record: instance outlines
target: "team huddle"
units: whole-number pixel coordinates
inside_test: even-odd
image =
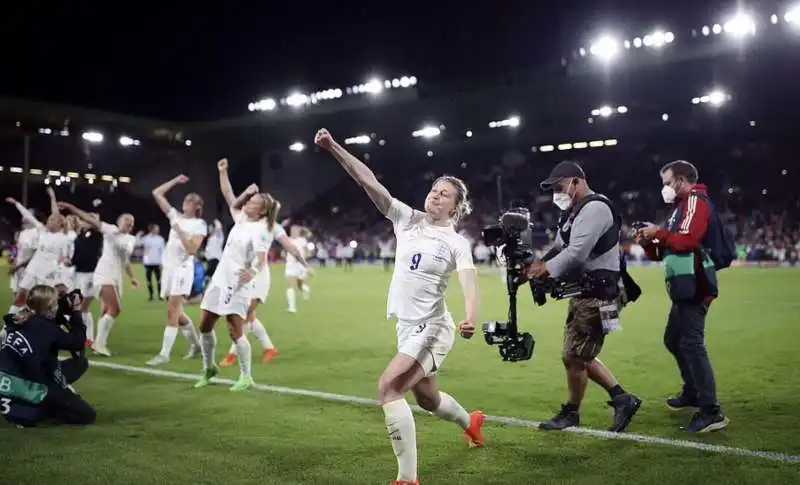
[[[452,396],[438,390],[437,374],[453,345],[456,332],[469,339],[475,332],[480,300],[477,275],[468,241],[454,230],[459,218],[471,211],[466,186],[459,178],[444,176],[435,181],[426,198],[424,211],[417,211],[391,196],[372,171],[322,129],[317,132],[314,143],[330,153],[363,189],[382,214],[392,222],[397,241],[394,270],[388,294],[387,318],[396,319],[397,352],[380,377],[378,386],[388,432],[398,463],[397,485],[418,484],[415,419],[404,395],[411,390],[420,406],[436,416],[458,424],[470,446],[484,446],[482,412],[468,413]],[[222,193],[234,222],[200,302],[202,313],[199,329],[183,310],[193,286],[196,255],[209,231],[202,217],[203,199],[195,192],[185,196],[180,210],[170,205],[165,195],[176,185],[190,182],[183,174],[152,190],[156,202],[172,226],[161,257],[160,298],[167,301],[167,315],[161,351],[147,365],[168,364],[178,332],[190,342],[189,359],[201,355],[204,375],[195,385],[196,389],[209,385],[221,367],[239,363],[240,377],[230,390],[239,391],[252,387],[252,348],[245,334],[254,332],[264,348],[264,362],[278,355],[255,311],[268,297],[270,282],[267,254],[275,241],[285,250],[288,312],[296,312],[296,291],[308,297],[307,277],[312,273],[304,256],[309,230],[296,226],[290,228],[291,239],[277,219],[281,204],[254,184],[237,196],[230,185],[227,159],[217,162]],[[57,201],[51,189],[51,215],[41,224],[27,208],[9,198],[26,221],[18,239],[18,252],[13,271],[14,302],[8,313],[16,313],[25,307],[30,289],[39,285],[80,289],[85,297],[83,319],[87,324],[87,343],[99,356],[112,356],[108,347],[109,335],[122,310],[122,291],[126,274],[134,288],[139,286],[129,263],[138,239],[132,233],[135,219],[129,214],[121,214],[114,225],[102,222],[96,214],[86,212],[68,203]],[[78,256],[75,245],[92,229],[102,236],[102,253],[91,271],[71,259]],[[445,303],[444,295],[454,270],[464,291],[466,317],[456,325]],[[225,358],[217,365],[215,325],[221,317],[225,318],[232,344]],[[96,333],[89,307],[93,298],[100,298],[102,308]]]

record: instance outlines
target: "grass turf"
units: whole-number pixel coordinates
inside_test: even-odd
[[[2,426],[3,483],[24,485],[55,479],[82,484],[134,483],[389,484],[396,467],[379,408],[254,391],[232,395],[224,385],[194,391],[189,382],[95,368],[75,386],[98,410],[98,425],[85,429],[50,428],[19,430]],[[677,368],[661,342],[668,306],[659,269],[651,268],[634,272],[646,293],[623,313],[623,331],[608,338],[602,357],[625,387],[644,399],[644,405],[628,430],[632,433],[800,455],[800,401],[796,398],[799,337],[795,329],[800,301],[793,299],[800,272],[778,269],[731,269],[721,273],[722,295],[709,314],[706,337],[717,375],[719,396],[732,422],[728,430],[712,435],[688,436],[679,429],[690,415],[667,411],[662,399],[679,389]],[[658,445],[611,440],[568,433],[547,433],[513,426],[487,425],[487,448],[467,450],[456,425],[420,415],[418,425],[421,481],[428,484],[618,483],[634,480],[657,483],[691,480],[703,483],[798,483],[800,465]],[[312,283],[311,301],[299,301],[299,314],[286,314],[281,266],[274,266],[272,296],[258,312],[282,354],[273,364],[253,367],[256,382],[375,398],[378,377],[395,350],[394,325],[383,318],[389,275],[376,267],[359,267],[351,274],[332,268],[318,271]],[[520,297],[520,324],[538,340],[533,361],[509,365],[479,338],[458,342],[441,371],[440,385],[469,409],[533,420],[549,419],[566,397],[565,382],[559,356],[565,303],[559,301],[535,308],[524,292]],[[110,362],[140,366],[159,351],[166,304],[146,302],[146,292],[126,289],[123,312],[108,343],[115,355]],[[503,319],[507,302],[497,273],[482,276],[483,319]],[[582,425],[605,430],[611,418],[604,391],[591,384],[582,413]],[[167,370],[199,374],[200,361],[180,361],[187,344],[179,339]],[[455,280],[448,301],[456,319],[463,315],[463,304]],[[220,359],[229,344],[225,331],[218,328]],[[220,377],[236,378],[238,368],[224,369]],[[193,306],[188,313],[199,321],[199,307]],[[11,304],[7,292],[0,305]]]

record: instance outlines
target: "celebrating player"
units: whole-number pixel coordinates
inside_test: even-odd
[[[112,328],[121,311],[121,299],[123,291],[123,270],[127,273],[133,287],[138,289],[138,282],[134,276],[129,260],[135,246],[136,238],[131,233],[134,226],[134,217],[130,214],[123,214],[118,217],[116,226],[101,221],[91,214],[77,208],[72,204],[60,202],[57,206],[62,210],[68,211],[103,234],[103,248],[95,269],[92,286],[98,288],[103,310],[101,317],[98,321],[97,334],[92,348],[96,354],[108,357],[112,355],[107,346],[108,338]]]
[[[220,364],[224,367],[232,366],[240,358],[241,378],[235,390],[247,388],[253,382],[250,373],[252,349],[245,335],[247,327],[255,334],[263,348],[262,363],[268,363],[280,353],[273,345],[263,324],[256,316],[257,305],[266,301],[270,286],[270,274],[267,258],[267,254],[274,240],[277,240],[288,253],[295,255],[301,265],[306,265],[305,259],[286,234],[282,226],[276,223],[277,215],[280,209],[280,203],[267,194],[259,194],[257,185],[252,185],[237,199],[234,195],[228,176],[228,161],[223,159],[218,162],[221,189],[223,196],[231,209],[231,214],[238,227],[240,219],[248,221],[253,217],[260,214],[259,225],[242,224],[241,231],[261,231],[260,239],[254,247],[264,248],[263,254],[256,250],[254,267],[259,268],[250,286],[250,292],[244,327],[240,331],[236,331],[236,318],[229,318],[231,333],[232,345],[227,356]],[[217,278],[216,273],[220,271],[233,234],[232,230],[219,265],[211,281],[207,295],[215,285],[214,281],[220,282],[233,280],[231,276]],[[201,307],[219,315],[226,314],[213,311],[214,302],[204,297]],[[240,213],[238,209],[245,201],[244,210]],[[230,265],[232,260],[230,255],[228,259]],[[244,237],[239,233],[238,238]]]
[[[466,319],[457,327],[463,338],[469,338],[474,334],[479,304],[477,276],[468,242],[454,231],[454,223],[469,211],[466,185],[459,179],[447,176],[436,179],[425,200],[425,212],[416,211],[393,197],[368,167],[335,142],[327,130],[321,129],[316,134],[315,143],[332,154],[347,172],[365,191],[375,205],[393,224],[397,242],[394,271],[389,291],[388,318],[397,317],[398,352],[384,371],[379,381],[380,398],[399,469],[395,485],[418,484],[415,420],[404,395],[410,390],[421,407],[441,418],[455,422],[463,429],[469,445],[484,446],[482,427],[485,417],[479,410],[469,415],[455,399],[437,389],[436,374],[453,345],[455,326],[445,304],[444,295],[453,270],[457,271],[466,302]]]
[[[194,280],[195,256],[207,233],[206,223],[201,217],[203,206],[203,199],[197,193],[189,193],[184,197],[181,214],[166,199],[167,192],[178,184],[185,184],[190,180],[184,175],[180,175],[154,189],[152,193],[159,207],[169,219],[171,227],[164,253],[160,297],[166,298],[168,303],[167,320],[160,353],[146,364],[152,366],[161,365],[169,362],[172,350],[179,330],[190,343],[190,348],[186,358],[194,358],[199,351],[199,342],[197,330],[183,308],[184,302],[190,295]]]
[[[291,313],[296,313],[297,309],[296,304],[296,291],[299,289],[306,300],[310,297],[310,288],[307,281],[309,276],[309,268],[301,264],[294,255],[287,251],[285,269],[285,277],[287,284],[286,296],[288,305],[287,310]],[[292,225],[290,228],[291,242],[305,257],[307,253],[308,239],[311,235],[310,229],[297,225]]]

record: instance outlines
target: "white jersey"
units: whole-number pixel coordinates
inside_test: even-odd
[[[36,251],[26,269],[27,272],[39,275],[44,275],[50,273],[59,269],[62,260],[69,256],[70,245],[70,241],[67,235],[62,232],[53,232],[47,231],[43,226],[38,232],[36,240]]]
[[[471,270],[475,269],[469,243],[464,237],[456,233],[452,225],[438,226],[429,222],[424,213],[412,209],[397,199],[393,199],[386,217],[392,221],[397,241],[395,264],[388,297],[387,318],[395,317],[404,322],[415,322],[431,320],[447,319],[448,312],[444,297],[453,271]]]
[[[293,245],[297,247],[301,254],[305,255],[307,251],[308,241],[305,237],[296,237],[290,239]],[[293,254],[286,252],[286,265],[298,265],[300,264]]]
[[[77,233],[74,231],[70,231],[66,233],[68,243],[67,248],[67,253],[66,258],[71,260],[74,256],[75,244],[75,240],[77,237]]]
[[[172,267],[179,266],[188,262],[193,264],[194,260],[194,256],[188,253],[182,243],[176,231],[171,228],[166,245],[162,262],[164,267]],[[171,226],[177,224],[185,235],[190,238],[198,236],[206,237],[207,233],[207,225],[204,220],[197,218],[186,218],[173,207],[169,211],[167,216]]]
[[[139,239],[138,244],[143,248],[142,262],[144,265],[151,266],[161,266],[165,250],[165,239],[160,235],[148,234]]]
[[[124,267],[127,264],[136,244],[136,239],[134,235],[120,233],[118,226],[105,223],[101,223],[101,231],[103,235],[103,244],[101,256],[97,264],[95,271],[95,275],[101,275],[113,281],[121,281]]]
[[[205,253],[206,259],[211,260],[215,259],[219,260],[222,255],[224,243],[224,233],[222,225],[219,220],[215,220],[213,225],[210,229],[210,233],[207,239]]]
[[[253,266],[256,254],[268,252],[274,240],[286,234],[282,226],[276,224],[272,232],[268,231],[265,220],[249,221],[244,213],[236,212],[234,219],[235,223],[228,236],[221,258],[212,278],[211,285],[226,286],[235,285],[238,281],[241,272]],[[261,272],[268,271],[265,265]]]
[[[31,227],[20,231],[17,236],[16,243],[17,248],[16,263],[24,262],[30,259],[36,249],[36,244],[38,236],[38,229]]]

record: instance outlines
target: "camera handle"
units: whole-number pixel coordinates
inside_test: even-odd
[[[517,341],[518,337],[517,316],[517,294],[519,286],[516,284],[513,271],[507,271],[506,276],[506,280],[508,299],[509,303],[507,324],[508,326],[508,337],[513,341]]]

